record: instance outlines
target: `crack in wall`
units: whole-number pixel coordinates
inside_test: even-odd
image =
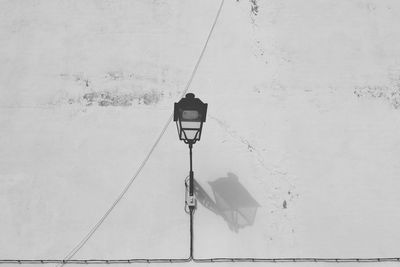
[[[282,171],[268,167],[266,162],[259,149],[254,146],[249,140],[242,136],[237,133],[237,131],[233,130],[227,123],[213,116],[209,115],[210,118],[217,122],[220,127],[234,139],[246,146],[247,150],[251,153],[251,152],[255,152],[256,154],[255,158],[260,164],[262,168],[266,170],[269,174],[274,175],[285,175],[289,174],[285,171]]]

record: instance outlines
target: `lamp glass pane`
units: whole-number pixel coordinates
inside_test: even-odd
[[[183,110],[182,113],[182,121],[193,121],[200,120],[200,115],[199,111],[195,110]]]
[[[193,129],[200,129],[201,125],[201,122],[191,121],[181,121],[182,129],[188,129],[186,128]]]
[[[199,133],[196,137],[196,132],[197,134],[199,130],[183,130],[181,133],[181,139],[194,140],[195,138],[198,139],[199,135],[198,137]]]

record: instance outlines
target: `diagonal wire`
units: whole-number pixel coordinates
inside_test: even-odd
[[[91,229],[77,245],[64,257],[64,260],[70,260],[87,242],[102,224],[120,201],[124,196],[134,181],[140,173],[158,144],[162,137],[165,133],[173,117],[173,114],[171,114],[153,145],[136,172],[110,207],[95,225]],[[181,96],[182,97],[186,94],[195,76],[201,61],[204,55],[209,42],[219,17],[225,0],[221,0],[219,8],[213,23],[199,57],[192,72],[183,92]],[[64,266],[63,262],[60,266]]]
[[[206,49],[215,27],[223,7],[224,3],[225,0],[221,0],[220,5],[213,23],[205,43],[203,47],[200,55],[193,70],[189,80],[188,81],[184,91],[181,96],[182,97],[185,95],[189,88],[196,73],[202,59],[205,53]]]
[[[100,226],[127,192],[133,182],[140,173],[143,168],[161,139],[173,118],[173,113],[168,119],[163,129],[137,171],[111,206],[107,211],[90,231],[74,248],[63,260],[40,259],[27,259],[23,260],[19,259],[0,259],[0,264],[42,264],[57,263],[63,266],[66,264],[119,264],[123,263],[127,264],[132,263],[181,263],[188,262],[192,260],[199,263],[203,263],[207,262],[211,263],[232,262],[267,262],[271,263],[288,262],[321,262],[348,263],[355,262],[359,263],[380,262],[400,262],[400,257],[386,258],[300,258],[227,258],[223,257],[219,258],[207,258],[169,259],[80,259],[72,260],[71,258],[81,249]],[[209,41],[222,9],[225,0],[221,0],[220,6],[204,46],[196,64],[181,96],[182,98],[189,89],[204,54]],[[191,230],[191,237],[192,235],[192,228]]]
[[[97,230],[120,201],[124,196],[136,178],[140,173],[145,165],[158,144],[167,129],[170,122],[172,118],[172,114],[168,120],[149,152],[134,175],[129,181],[122,191],[106,212],[100,219],[91,229],[85,237],[64,257],[64,260],[70,260],[87,242]],[[64,266],[63,262],[60,266]]]

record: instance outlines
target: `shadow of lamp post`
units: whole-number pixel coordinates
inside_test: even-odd
[[[217,215],[222,216],[232,231],[237,232],[242,228],[253,225],[258,207],[261,207],[241,183],[236,175],[229,172],[227,177],[219,178],[212,182],[208,182],[213,192],[215,201],[214,201],[195,179],[194,182],[194,193],[200,204]]]
[[[252,225],[254,222],[257,210],[260,205],[257,202],[243,186],[239,181],[237,176],[232,173],[228,173],[228,177],[221,178],[209,183],[213,191],[215,199],[215,204],[221,214],[228,223],[231,229],[236,232],[241,228]]]

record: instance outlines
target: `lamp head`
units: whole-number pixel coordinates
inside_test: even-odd
[[[188,93],[187,95],[174,105],[174,120],[176,123],[180,140],[182,140],[186,143],[194,144],[195,142],[200,140],[201,136],[202,128],[203,124],[206,120],[207,108],[208,104],[204,103],[199,99],[194,97],[196,96],[192,93]]]

